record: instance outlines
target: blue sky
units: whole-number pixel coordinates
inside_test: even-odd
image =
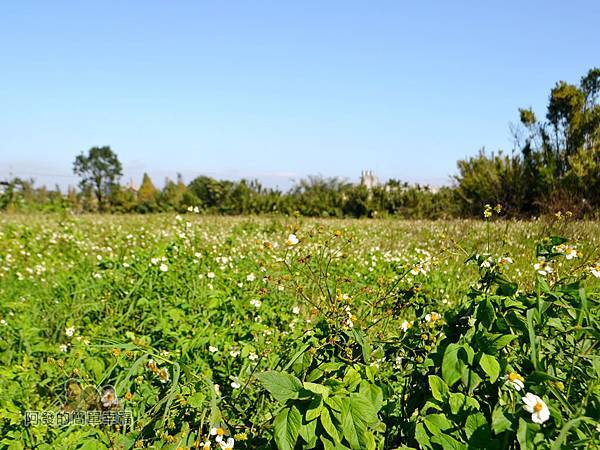
[[[560,78],[575,83],[589,68],[600,64],[600,38],[597,31],[600,5],[597,1],[468,2],[334,1],[125,1],[71,2],[56,0],[3,2],[0,6],[0,179],[8,175],[33,176],[44,183],[76,184],[70,169],[75,155],[96,145],[111,145],[123,162],[126,179],[149,172],[160,186],[163,178],[182,172],[187,180],[201,173],[223,178],[255,177],[270,185],[289,186],[291,179],[316,174],[357,179],[362,169],[370,169],[380,176],[439,185],[447,183],[456,166],[456,160],[476,153],[479,148],[511,150],[509,123],[518,121],[517,107],[531,106],[542,116],[550,89]]]

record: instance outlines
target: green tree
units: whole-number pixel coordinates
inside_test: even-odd
[[[167,181],[160,194],[159,199],[160,205],[162,210],[173,210],[183,212],[187,206],[191,204],[186,204],[183,200],[189,198],[186,196],[187,188],[180,173],[177,177],[177,183],[170,180]]]
[[[138,209],[141,212],[151,212],[156,210],[158,206],[157,204],[158,192],[148,174],[144,173],[142,182],[139,189],[137,193]]]
[[[101,147],[94,147],[89,150],[87,154],[82,153],[76,157],[73,168],[74,173],[81,177],[80,186],[83,191],[90,189],[95,196],[100,210],[104,209],[113,189],[117,186],[119,180],[122,175],[122,166],[116,154],[107,146]]]

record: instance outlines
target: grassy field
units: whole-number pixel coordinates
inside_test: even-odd
[[[355,449],[434,448],[598,448],[600,405],[598,304],[600,288],[600,222],[572,222],[564,217],[549,221],[509,222],[492,217],[478,221],[312,220],[297,218],[232,218],[189,215],[114,216],[0,215],[0,448],[237,448],[348,448]],[[96,424],[98,413],[104,421],[132,417],[133,424]],[[84,411],[87,424],[77,424],[76,413]],[[46,411],[45,421],[31,414],[26,411]]]

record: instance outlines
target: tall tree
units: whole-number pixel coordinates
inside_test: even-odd
[[[155,205],[158,192],[148,174],[144,173],[142,182],[138,191],[138,202],[144,204]]]
[[[96,198],[100,209],[104,209],[106,201],[109,197],[112,190],[117,185],[119,180],[122,175],[122,166],[116,154],[111,150],[109,146],[91,148],[86,155],[82,152],[75,160],[73,168],[74,173],[81,177],[80,186],[84,191],[88,189],[92,191]]]

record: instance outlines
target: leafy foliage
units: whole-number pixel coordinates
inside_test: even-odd
[[[492,223],[499,210],[489,207],[486,222],[323,221],[208,218],[195,214],[138,217],[7,216],[1,221],[0,236],[0,448],[198,448],[201,442],[232,439],[236,449],[300,448],[353,449],[438,448],[593,448],[597,443],[597,417],[600,403],[598,353],[598,224],[568,221]],[[84,386],[114,386],[119,407],[132,411],[134,424],[121,430],[113,426],[23,426],[24,411],[82,408],[65,392],[65,383],[75,378]],[[529,412],[523,398],[537,399]],[[107,408],[96,401],[92,408]]]

